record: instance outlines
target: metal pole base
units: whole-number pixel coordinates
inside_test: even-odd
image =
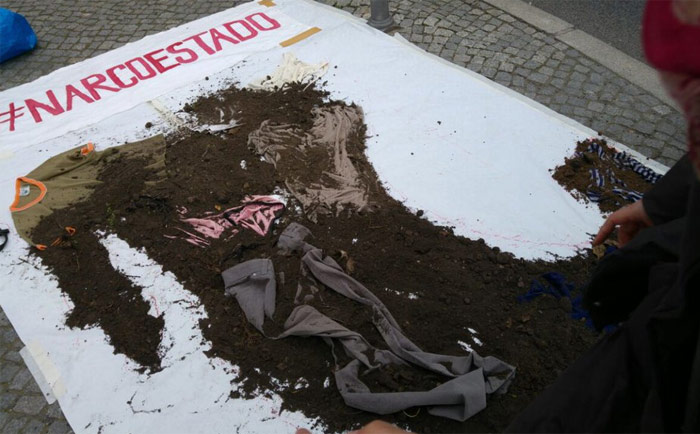
[[[371,0],[370,5],[371,12],[369,20],[366,22],[372,27],[382,31],[385,31],[394,26],[394,21],[390,14],[389,9],[388,0]]]
[[[372,27],[377,29],[381,31],[385,31],[389,29],[394,26],[394,22],[393,18],[390,16],[383,20],[377,21],[376,21],[371,18],[367,21],[367,25],[368,24]]]

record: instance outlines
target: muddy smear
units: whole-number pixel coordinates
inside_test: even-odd
[[[593,138],[578,142],[574,156],[565,159],[565,163],[554,170],[553,178],[576,198],[588,202],[588,194],[592,193],[600,196],[597,204],[601,211],[605,213],[613,212],[623,206],[635,201],[612,192],[615,187],[627,190],[633,190],[643,194],[651,188],[652,184],[629,168],[623,166],[615,161],[614,157],[617,152],[614,148],[610,147],[604,139]],[[601,188],[592,181],[591,170],[597,170],[605,179],[605,184]],[[600,153],[589,150],[592,143],[600,146]],[[608,174],[612,175],[616,179],[611,178]]]
[[[142,366],[143,371],[154,372],[160,370],[160,356],[158,352],[165,320],[147,315],[151,305],[141,296],[142,288],[135,285],[125,276],[111,266],[107,250],[99,241],[98,231],[111,229],[116,223],[115,204],[110,203],[111,199],[120,196],[135,197],[141,206],[155,206],[143,192],[148,175],[139,169],[149,163],[140,159],[127,160],[116,157],[110,165],[103,168],[99,177],[108,181],[97,187],[87,201],[54,212],[43,219],[33,231],[32,238],[46,240],[45,244],[51,246],[46,250],[38,253],[44,264],[50,268],[58,279],[60,287],[70,298],[75,306],[66,319],[67,326],[83,328],[98,326],[105,332],[116,353],[124,354]],[[132,178],[130,183],[112,182],[108,180]],[[76,231],[70,234],[65,228],[72,228]]]
[[[597,338],[589,330],[569,317],[571,306],[545,295],[529,303],[518,303],[515,297],[526,292],[531,280],[548,271],[558,271],[580,286],[597,260],[589,254],[552,262],[519,260],[484,243],[460,237],[415,215],[385,193],[364,155],[364,125],[356,125],[344,144],[366,188],[369,208],[317,213],[311,221],[298,201],[291,199],[278,224],[265,238],[244,230],[230,240],[213,240],[206,249],[163,236],[178,224],[177,206],[186,206],[193,216],[238,205],[247,196],[277,193],[290,177],[323,184],[324,179],[308,180],[310,169],[303,159],[290,158],[282,173],[255,153],[248,136],[264,124],[286,125],[310,135],[314,126],[314,112],[323,107],[350,107],[342,102],[328,100],[326,92],[310,87],[294,85],[275,92],[254,92],[232,88],[185,107],[204,123],[226,123],[237,119],[238,127],[219,134],[193,133],[166,139],[166,178],[152,187],[142,181],[152,176],[140,161],[121,160],[101,171],[102,186],[89,200],[56,213],[43,221],[33,236],[50,240],[58,237],[66,223],[78,228],[77,243],[36,253],[54,270],[61,287],[77,305],[71,316],[90,318],[69,324],[80,327],[93,324],[103,327],[117,351],[150,368],[159,365],[158,343],[163,321],[146,315],[147,304],[139,298],[139,288],[122,281],[130,297],[118,297],[118,272],[111,271],[106,252],[97,245],[96,230],[114,233],[136,248],[145,248],[150,257],[175,274],[184,287],[199,297],[209,317],[199,323],[205,340],[212,342],[208,356],[222,358],[240,367],[241,389],[231,391],[231,397],[254,395],[256,389],[277,391],[284,398],[284,410],[300,410],[309,416],[318,416],[329,431],[351,429],[378,416],[345,406],[333,381],[334,361],[329,347],[319,339],[292,337],[280,340],[267,340],[248,323],[234,298],[225,297],[221,271],[251,258],[271,258],[278,274],[277,307],[273,320],[266,322],[266,333],[277,334],[294,306],[298,282],[302,280],[299,257],[281,255],[274,246],[278,235],[290,222],[300,222],[314,233],[308,241],[336,259],[352,275],[380,298],[413,342],[428,352],[463,355],[465,343],[483,355],[492,355],[517,367],[516,378],[507,394],[491,397],[485,410],[463,424],[429,415],[422,408],[383,417],[418,432],[472,432],[499,431]],[[364,337],[377,348],[387,348],[371,322],[371,311],[320,285],[311,305]],[[365,373],[364,381],[375,391],[426,389],[443,380],[418,369],[405,369]],[[74,266],[73,255],[81,259],[81,267]],[[95,275],[104,283],[96,288]],[[82,266],[83,256],[92,268]]]

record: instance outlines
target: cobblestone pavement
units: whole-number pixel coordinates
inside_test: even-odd
[[[24,363],[18,351],[24,346],[16,334],[4,312],[0,308],[0,432],[8,434],[15,433],[34,433],[61,434],[73,432],[65,420],[58,403],[48,405],[39,388]]]
[[[679,113],[638,87],[549,35],[479,0],[395,0],[390,2],[399,33],[415,44],[456,64],[464,66],[535,100],[667,165],[671,165],[682,155],[684,147],[684,121]],[[145,2],[130,0],[5,0],[2,6],[24,14],[37,32],[40,45],[33,52],[0,65],[0,90],[31,81],[56,69],[94,56],[146,36],[242,3],[238,1],[214,0],[195,2],[188,0],[156,0]],[[69,432],[58,405],[47,406],[18,353],[22,345],[1,309],[0,311],[0,432]],[[322,0],[327,3],[364,18],[369,16],[369,0]]]

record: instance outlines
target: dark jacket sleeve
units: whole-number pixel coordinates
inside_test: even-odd
[[[659,225],[684,216],[687,210],[687,204],[692,184],[695,179],[695,175],[691,164],[687,154],[677,162],[644,196],[642,203],[646,212],[655,225]]]

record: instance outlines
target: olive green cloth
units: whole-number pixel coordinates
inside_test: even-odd
[[[48,240],[31,240],[31,232],[42,219],[54,211],[87,199],[99,184],[98,177],[102,167],[117,158],[144,158],[148,163],[146,168],[151,169],[163,176],[165,167],[165,141],[161,134],[144,140],[106,149],[102,151],[88,151],[87,145],[70,150],[52,157],[24,177],[42,183],[46,188],[45,196],[37,203],[23,210],[13,211],[12,215],[16,230],[21,237],[32,245],[40,244]],[[19,201],[15,205],[15,209],[20,209],[31,203],[41,196],[41,191],[38,186],[24,181],[18,181],[20,185]]]

